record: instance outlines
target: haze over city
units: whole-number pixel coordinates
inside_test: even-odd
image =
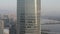
[[[41,5],[39,4],[41,4],[41,0],[0,0],[0,25],[1,23],[0,28],[1,28],[0,31],[1,33],[0,34],[40,34],[40,9]],[[16,18],[17,16],[17,20]],[[33,9],[32,10],[32,8],[33,8]],[[38,17],[38,18],[37,19],[37,17]],[[33,33],[33,31],[34,31],[34,32]]]
[[[17,15],[16,14],[16,10],[17,2],[16,4],[17,0],[0,0],[0,14],[10,14],[8,15],[13,14]]]
[[[60,15],[60,0],[41,0],[41,16],[53,16],[58,18],[59,17],[60,17],[59,13]],[[17,0],[0,0],[0,14],[15,14],[16,16],[16,9],[17,3],[16,5]]]
[[[43,20],[41,20],[42,22],[41,23],[48,23],[49,22],[49,23],[55,23],[56,22],[56,23],[60,23],[60,0],[41,0],[41,15],[43,18],[48,18],[47,20],[46,19],[45,20],[43,19]],[[7,14],[8,16],[10,16],[10,17],[12,16],[12,17],[16,17],[17,16],[17,0],[0,0],[0,14],[4,15]],[[47,25],[45,26],[45,25],[40,26],[42,27],[42,29],[45,29],[46,28],[46,29],[49,29],[52,30],[52,32],[60,32],[60,30],[59,30],[60,28],[58,28],[58,27],[60,27],[59,25],[56,26],[56,25],[49,25],[47,26]],[[55,21],[55,20],[59,20],[59,21]],[[51,20],[49,20],[50,18]],[[55,27],[57,27],[56,29]],[[53,26],[51,27],[51,26]],[[43,21],[44,20],[44,21]],[[53,28],[52,28],[53,27]]]

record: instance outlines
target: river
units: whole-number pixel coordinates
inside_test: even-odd
[[[55,34],[60,34],[60,24],[47,24],[45,25],[41,25],[41,30],[48,30],[53,33],[55,32]],[[50,22],[48,23],[53,22],[57,22],[55,23],[59,22],[60,22],[60,21],[51,20],[47,19],[42,19],[41,22],[41,24],[47,23]]]

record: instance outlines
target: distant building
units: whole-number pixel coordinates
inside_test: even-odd
[[[15,19],[11,18],[9,20],[10,25],[14,25],[14,20]]]
[[[9,32],[9,34],[16,34],[16,29],[15,25],[10,25]]]
[[[10,22],[9,27],[9,34],[16,34],[16,25],[14,24],[16,24],[14,20],[15,19],[11,17],[9,20],[9,24]]]
[[[3,32],[4,28],[4,21],[2,20],[0,20],[0,34],[4,34],[4,30]]]
[[[3,15],[2,20],[4,20],[4,27],[9,27],[9,19],[8,15]]]

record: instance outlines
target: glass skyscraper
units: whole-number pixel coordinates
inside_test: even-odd
[[[16,27],[17,31],[17,34],[40,34],[40,11],[41,5],[40,7],[41,1],[42,0],[17,0],[17,29]]]

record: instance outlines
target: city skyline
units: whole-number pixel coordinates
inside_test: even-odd
[[[33,33],[33,34],[37,34],[37,33],[40,34],[40,32],[39,31],[41,30],[39,28],[40,28],[39,24],[40,25],[40,23],[43,24],[44,23],[44,24],[50,24],[51,25],[53,23],[53,24],[57,24],[58,26],[55,25],[53,26],[53,25],[52,26],[44,27],[42,25],[41,27],[43,27],[43,28],[41,28],[41,29],[45,29],[45,28],[47,29],[50,30],[51,33],[52,31],[60,32],[60,30],[59,30],[60,28],[59,28],[60,26],[59,25],[60,25],[60,0],[41,0],[41,5],[38,2],[36,2],[37,0],[28,0],[26,1],[26,0],[20,0],[20,1],[17,1],[17,0],[0,0],[0,23],[1,25],[0,26],[2,26],[0,27],[1,28],[0,33],[4,34],[4,33],[11,34],[13,33],[13,34],[32,34]],[[5,16],[7,19],[3,18],[4,15],[7,15],[8,17]],[[40,10],[39,9],[41,8],[41,15],[40,15],[40,13],[39,14]],[[41,18],[42,19],[41,22],[40,22],[40,16],[41,16],[42,18]],[[3,19],[1,19],[1,14]],[[7,25],[7,27],[4,26],[4,25]],[[4,24],[2,24],[3,22]],[[36,32],[37,30],[38,32]],[[35,4],[34,1],[35,1]],[[4,30],[7,29],[7,30]],[[5,31],[5,32],[2,32]],[[20,2],[20,1],[22,1]],[[39,8],[39,7],[41,7]],[[39,11],[37,12],[37,11]],[[16,26],[18,26],[16,27]],[[40,1],[39,2],[40,2]],[[36,3],[37,3],[37,4]],[[59,25],[58,24],[59,24]]]

